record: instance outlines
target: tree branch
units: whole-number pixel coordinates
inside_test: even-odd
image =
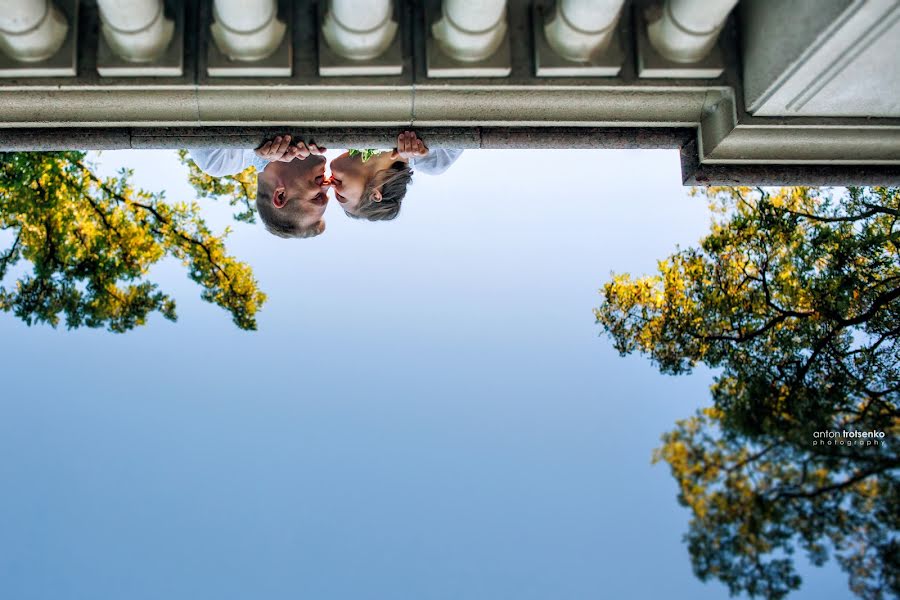
[[[0,281],[4,278],[6,271],[18,248],[21,238],[21,228],[20,228],[12,245],[7,253],[0,257]]]
[[[837,321],[844,327],[856,325],[863,323],[870,319],[883,307],[900,297],[900,287],[879,295],[872,303],[867,311],[851,319],[844,319],[838,318]]]
[[[773,499],[774,502],[782,498],[812,498],[823,494],[827,494],[833,492],[849,487],[872,476],[887,470],[888,466],[885,466],[859,471],[854,475],[842,481],[836,483],[811,490],[802,492],[779,492]]]
[[[795,211],[788,209],[783,209],[788,213],[796,216],[819,222],[827,223],[850,222],[855,222],[861,220],[880,214],[900,214],[890,209],[884,209],[880,207],[875,207],[865,212],[850,216],[842,217],[828,217],[816,215],[799,211]],[[870,207],[875,205],[866,205]]]
[[[735,464],[725,469],[725,472],[730,473],[737,470],[750,463],[760,458],[782,443],[782,440],[777,440],[762,450],[756,453],[751,455]]]
[[[109,195],[118,202],[127,204],[131,204],[149,212],[160,222],[168,226],[172,227],[172,231],[180,238],[190,243],[200,246],[204,251],[210,263],[216,271],[220,273],[228,285],[230,291],[234,291],[231,287],[231,279],[225,271],[213,258],[209,247],[201,241],[186,235],[173,227],[171,221],[165,218],[155,207],[122,197],[119,193],[112,189],[104,182],[97,177],[79,161],[75,164],[83,169],[90,179],[100,186]]]

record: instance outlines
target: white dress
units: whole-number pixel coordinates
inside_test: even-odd
[[[438,175],[446,171],[459,157],[463,151],[462,149],[437,149],[431,150],[423,157],[411,158],[409,163],[415,172],[421,172],[433,175]]]

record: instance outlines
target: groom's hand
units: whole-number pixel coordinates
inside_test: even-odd
[[[312,142],[306,144],[300,140],[296,146],[298,153],[297,155],[301,160],[306,158],[311,155],[322,155],[327,149],[324,147],[319,146]]]
[[[307,144],[301,141],[294,145],[291,144],[291,135],[285,135],[283,136],[277,136],[272,140],[267,141],[255,150],[256,155],[270,162],[290,162],[296,158],[302,160],[313,154],[319,155],[325,152],[326,148],[320,147],[313,143]]]
[[[285,135],[283,136],[276,136],[274,139],[267,141],[255,150],[255,154],[261,158],[270,162],[282,161],[283,162],[289,162],[298,156],[299,148],[296,146],[291,145],[291,135]]]

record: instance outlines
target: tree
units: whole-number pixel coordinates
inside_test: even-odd
[[[836,446],[812,447],[782,435],[745,436],[722,425],[722,412],[712,407],[677,423],[677,428],[663,436],[663,446],[654,451],[654,462],[666,461],[679,486],[679,501],[693,512],[686,538],[695,573],[704,581],[715,577],[727,585],[732,593],[747,592],[751,597],[782,598],[802,583],[791,562],[796,546],[803,548],[813,564],[820,566],[827,561],[830,547],[842,567],[849,575],[851,589],[860,597],[874,599],[900,592],[897,532],[900,528],[900,489],[894,471],[898,465],[895,453],[887,456],[884,446]]]
[[[163,193],[150,193],[134,189],[129,182],[130,171],[123,170],[118,177],[102,179],[95,174],[82,152],[0,153],[0,228],[13,234],[12,244],[0,253],[0,310],[13,313],[28,324],[45,322],[55,327],[63,317],[67,327],[105,327],[112,332],[123,332],[145,323],[148,315],[156,311],[169,320],[176,320],[175,301],[146,278],[151,266],[167,256],[176,258],[187,267],[189,277],[201,286],[203,299],[229,310],[236,325],[243,329],[256,329],[255,314],[265,301],[249,266],[227,255],[223,241],[230,230],[214,236],[204,223],[196,203],[166,203]],[[25,268],[12,287],[2,286],[5,278],[22,258],[33,266],[30,275]]]
[[[684,374],[700,363],[719,370],[711,390],[713,407],[677,424],[653,457],[668,463],[680,489],[679,500],[693,511],[687,541],[695,573],[702,579],[718,578],[736,592],[779,599],[801,584],[790,557],[799,544],[816,564],[823,564],[831,549],[849,576],[851,589],[864,599],[900,594],[900,556],[896,436],[900,430],[900,261],[900,190],[886,188],[831,190],[788,188],[775,191],[745,188],[711,188],[707,191],[715,217],[710,234],[697,247],[679,251],[658,264],[658,275],[636,278],[619,274],[606,284],[595,316],[622,355],[637,351],[650,357],[663,373]],[[882,432],[878,445],[828,445],[825,436],[843,432]]]

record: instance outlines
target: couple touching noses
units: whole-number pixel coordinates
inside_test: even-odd
[[[461,154],[462,150],[429,150],[413,131],[405,131],[397,136],[397,146],[391,150],[376,152],[347,151],[330,162],[330,175],[326,174],[325,148],[284,135],[268,140],[255,150],[207,149],[190,150],[191,157],[200,169],[214,177],[236,174],[253,165],[257,171],[257,210],[267,230],[277,236],[287,238],[307,238],[321,234],[325,228],[323,217],[328,201],[328,190],[332,189],[335,198],[348,217],[372,221],[391,220],[398,215],[414,171],[435,174],[443,173]]]

